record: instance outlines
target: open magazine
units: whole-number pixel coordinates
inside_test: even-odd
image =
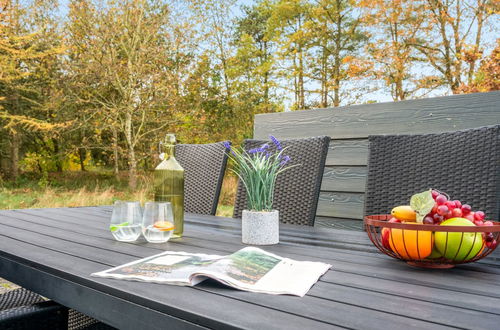
[[[169,251],[120,266],[101,272],[93,273],[92,276],[178,285],[193,286],[207,279],[211,278],[231,287],[246,291],[274,294],[286,294],[304,296],[318,280],[332,265],[319,262],[299,261],[280,257],[255,247],[247,247],[227,256],[211,255]]]

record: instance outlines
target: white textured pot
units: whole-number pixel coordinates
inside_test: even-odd
[[[279,243],[279,211],[275,210],[268,212],[261,211],[259,212],[243,210],[242,215],[242,241],[244,244],[259,245],[270,245]]]

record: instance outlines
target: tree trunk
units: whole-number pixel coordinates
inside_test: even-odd
[[[334,107],[338,107],[340,104],[340,70],[342,65],[340,55],[341,49],[342,27],[342,15],[338,14],[336,21],[335,46],[334,63],[334,87],[333,85],[334,93],[334,101],[333,103]],[[341,1],[336,1],[336,9],[340,12],[341,5]]]
[[[129,148],[129,187],[134,190],[137,186],[137,163],[134,148]]]
[[[266,107],[266,112],[270,112],[269,92],[269,87],[268,83],[269,77],[269,71],[266,70],[264,73],[264,100]],[[263,62],[267,63],[268,57],[268,55],[267,42],[264,42],[264,57]]]
[[[59,153],[60,151],[58,141],[57,139],[53,138],[52,140],[54,148],[55,160],[56,167],[56,171],[60,173],[63,170],[62,165],[61,158]]]
[[[83,148],[79,148],[78,150],[80,166],[81,171],[86,171],[84,161],[85,163],[86,155],[86,150]]]
[[[125,126],[125,135],[127,143],[128,149],[128,154],[129,176],[129,189],[135,189],[137,185],[137,162],[135,152],[135,147],[133,142],[132,131],[132,112],[129,110],[126,115]]]
[[[305,101],[304,82],[304,72],[303,57],[303,53],[302,48],[303,47],[299,46],[299,74],[298,78],[299,92],[299,110],[301,110],[305,109]]]
[[[481,41],[481,37],[484,20],[484,8],[485,4],[483,3],[482,2],[477,10],[477,26],[475,42],[474,47],[474,59],[470,62],[468,74],[468,85],[471,85],[473,81],[475,70],[476,61],[475,57],[478,52],[479,52]]]
[[[297,75],[297,71],[296,54],[294,53],[293,61],[294,75],[293,73],[294,91],[294,95],[295,105],[298,110],[299,108],[299,89]]]
[[[11,151],[10,149],[11,155],[11,175],[13,179],[17,178],[19,174],[19,150],[21,141],[20,136],[16,129],[12,129],[11,132]]]
[[[113,146],[114,170],[114,174],[117,179],[119,179],[119,161],[118,156],[119,158],[118,147],[118,134],[116,128],[114,128],[112,129],[113,137]]]
[[[328,69],[327,62],[326,42],[323,40],[321,45],[322,47],[321,57],[320,72],[320,83],[321,87],[320,92],[320,107],[322,108],[326,108],[328,104],[328,88],[327,84],[328,76],[327,67]]]
[[[401,79],[399,78],[397,78],[395,82],[395,101],[400,101],[405,99],[405,93],[403,87],[403,83]]]

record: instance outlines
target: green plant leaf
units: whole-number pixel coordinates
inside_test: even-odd
[[[413,195],[410,200],[410,205],[412,209],[416,212],[416,220],[418,223],[422,223],[425,216],[431,211],[435,204],[433,197],[430,189],[429,190],[419,193]]]
[[[110,225],[109,229],[110,229],[111,232],[114,232],[118,230],[119,228],[120,227],[127,226],[130,224],[127,222],[125,222],[120,224],[114,225]]]

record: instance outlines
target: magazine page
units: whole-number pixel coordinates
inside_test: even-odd
[[[273,294],[289,294],[303,297],[318,280],[332,265],[319,262],[300,261],[284,258],[255,247],[246,247],[230,255],[215,261],[193,275],[194,277],[201,276],[206,276],[217,280],[228,285],[242,290]]]
[[[145,258],[104,271],[91,274],[91,276],[141,281],[156,283],[164,283],[189,286],[197,284],[205,279],[201,277],[192,278],[191,275],[195,272],[199,272],[204,267],[224,257],[218,255],[196,254],[181,252],[176,252],[168,251],[160,254]]]

